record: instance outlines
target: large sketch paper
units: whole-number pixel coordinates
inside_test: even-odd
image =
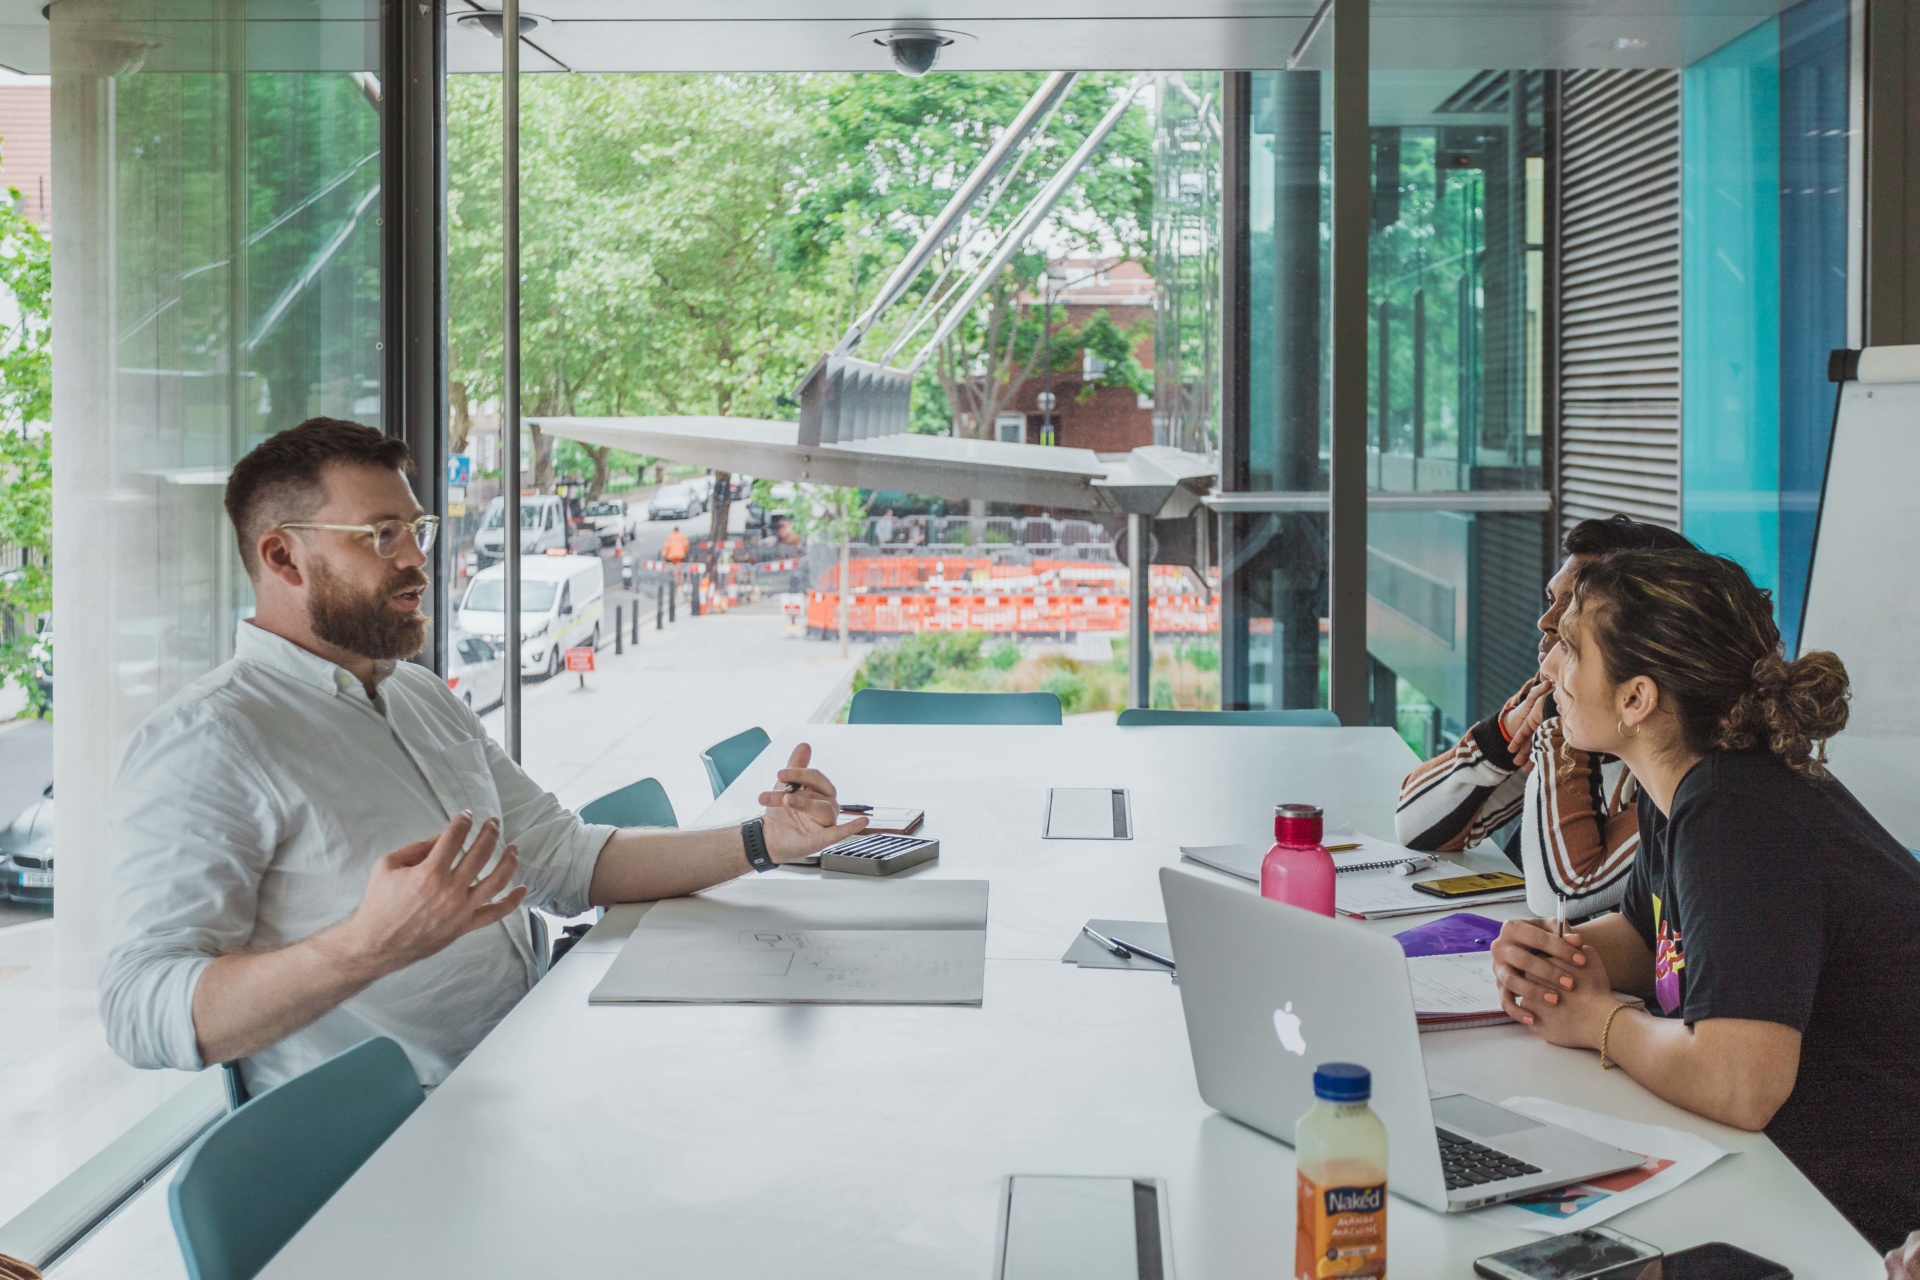
[[[679,1002],[686,1003],[980,1004],[983,996],[987,882],[962,880],[882,882],[786,880],[739,882],[704,894],[658,903],[640,922],[589,999],[591,1003]]]

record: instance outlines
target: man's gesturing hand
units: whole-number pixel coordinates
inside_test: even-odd
[[[438,837],[409,844],[377,860],[360,904],[340,928],[359,956],[373,963],[381,973],[393,972],[438,952],[466,933],[499,921],[518,908],[528,891],[524,885],[507,891],[517,866],[517,850],[509,845],[489,875],[481,876],[500,836],[498,819],[488,818],[468,845],[474,825],[471,812],[456,817]]]
[[[762,793],[758,800],[765,808],[763,832],[769,856],[777,863],[790,862],[812,854],[865,829],[869,819],[857,816],[847,823],[837,823],[840,815],[836,790],[824,774],[809,767],[810,745],[803,743],[795,748],[786,767],[776,775],[783,789]]]

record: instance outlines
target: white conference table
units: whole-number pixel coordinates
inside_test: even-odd
[[[1184,1280],[1281,1276],[1292,1260],[1294,1165],[1292,1149],[1209,1110],[1196,1093],[1177,987],[1161,974],[1077,969],[1058,960],[1088,917],[1163,920],[1156,870],[1180,862],[1177,845],[1262,839],[1276,802],[1320,802],[1333,822],[1391,839],[1395,789],[1415,757],[1387,730],[1066,727],[808,726],[804,736],[846,800],[925,807],[941,860],[910,873],[991,881],[983,1007],[589,1006],[586,1001],[644,908],[617,908],[555,968],[265,1269],[267,1280],[338,1280],[338,1276],[827,1278],[990,1277],[1002,1178],[1013,1173],[1156,1175],[1167,1183],[1177,1274]],[[1720,1238],[1780,1261],[1801,1277],[1879,1275],[1871,1248],[1763,1136],[1729,1129],[1671,1107],[1587,1053],[1548,1047],[1517,1026],[1430,1034],[1422,1039],[1431,1075],[1495,1100],[1525,1093],[1699,1133],[1735,1153],[1676,1191],[1615,1218],[1612,1225],[1671,1250]],[[1473,1258],[1531,1238],[1473,1217],[1438,1215],[1396,1197],[1388,1212],[1391,1273],[1398,1278],[1471,1276]],[[1137,838],[1127,842],[1043,842],[1039,831],[1046,788],[1063,784],[1130,787]],[[789,733],[701,817],[702,825],[740,820],[800,734]],[[1407,919],[1354,926],[1405,929]]]

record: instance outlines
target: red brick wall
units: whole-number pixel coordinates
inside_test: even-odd
[[[16,186],[24,198],[24,210],[31,219],[44,226],[50,221],[52,151],[50,113],[50,86],[34,84],[0,84],[0,190]]]

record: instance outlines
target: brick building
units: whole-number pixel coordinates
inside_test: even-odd
[[[50,224],[52,145],[51,141],[50,84],[46,77],[0,76],[0,192],[11,186],[20,190],[23,212],[44,230]]]
[[[1053,376],[1055,445],[1119,454],[1153,442],[1153,406],[1151,398],[1123,388],[1094,385],[1091,396],[1081,397],[1104,370],[1085,352],[1079,369],[1057,370]],[[1054,292],[1055,307],[1065,312],[1055,327],[1081,326],[1095,313],[1103,310],[1122,331],[1145,320],[1145,330],[1134,346],[1135,358],[1150,371],[1154,360],[1151,327],[1156,283],[1140,263],[1112,259],[1072,258],[1063,263],[1064,281]],[[1042,375],[1024,383],[995,421],[995,439],[1044,444],[1041,395],[1047,384]],[[1038,308],[1044,301],[1036,291],[1021,298],[1022,304]]]

